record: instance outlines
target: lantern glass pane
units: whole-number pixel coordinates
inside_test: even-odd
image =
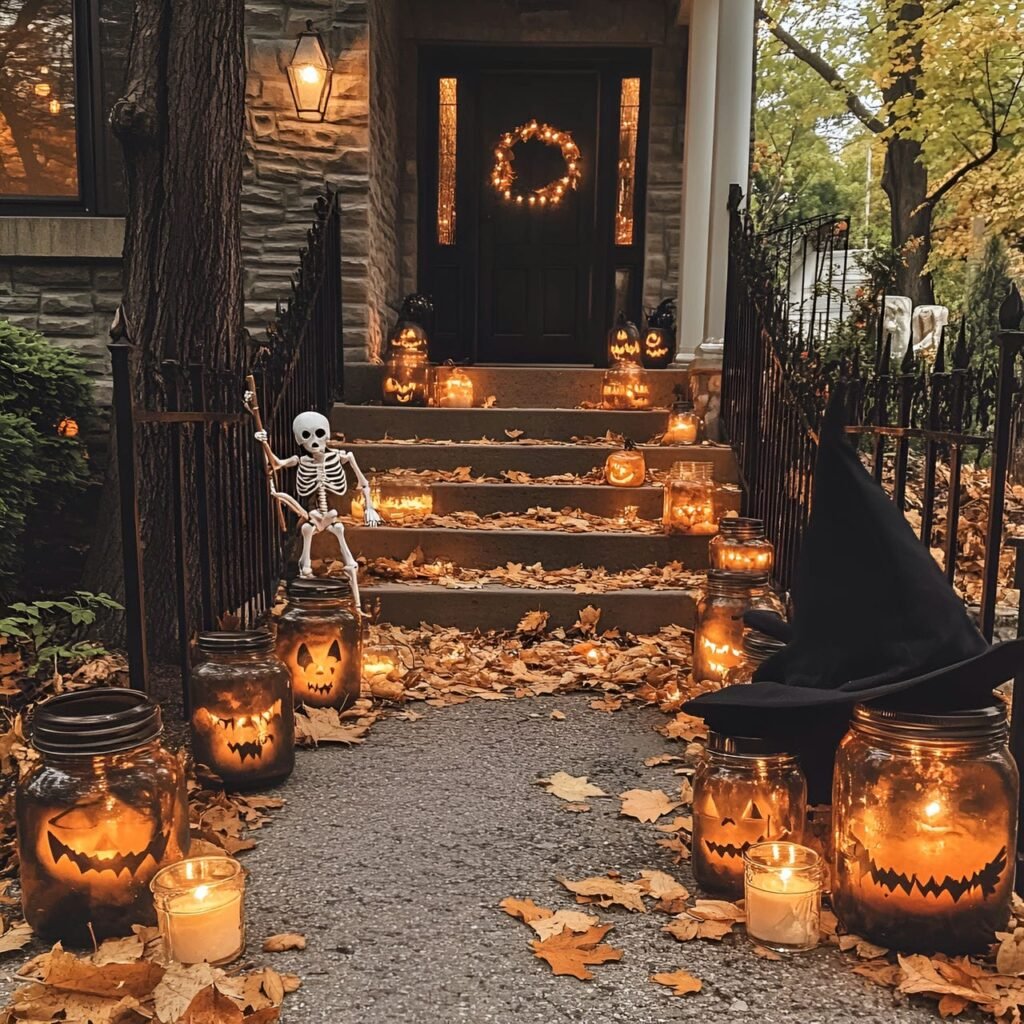
[[[439,245],[448,246],[455,244],[456,204],[457,89],[457,78],[440,78],[439,83],[438,114],[438,182],[437,205],[437,240]]]
[[[0,112],[0,197],[62,198],[79,196],[74,49],[73,0],[0,0],[0,50],[4,58],[0,66],[0,96],[5,97]]]
[[[300,36],[287,70],[290,85],[299,120],[322,121],[325,115],[331,87],[332,68],[319,36],[311,31]]]
[[[636,170],[637,137],[639,120],[640,94],[640,78],[624,78],[621,83],[619,123],[618,172],[616,196],[615,241],[617,245],[632,245],[634,236],[634,201]]]

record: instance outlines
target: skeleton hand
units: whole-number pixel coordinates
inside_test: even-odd
[[[377,527],[383,525],[383,520],[379,513],[372,507],[367,507],[364,512],[364,526],[369,527]]]
[[[247,408],[251,408],[253,402],[255,398],[255,393],[249,390],[245,390],[243,394],[243,403]]]
[[[268,434],[266,430],[260,430],[255,432],[254,436],[257,441],[265,444],[268,440]]]

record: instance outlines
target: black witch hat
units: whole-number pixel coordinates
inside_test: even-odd
[[[905,518],[863,466],[844,432],[845,419],[841,397],[836,393],[827,410],[819,442],[811,517],[804,532],[793,590],[794,616],[788,646],[759,666],[752,684],[738,684],[703,695],[684,704],[685,711],[705,719],[711,729],[729,735],[756,735],[776,740],[802,759],[814,800],[827,800],[835,748],[847,726],[853,704],[872,701],[929,714],[992,704],[992,689],[1014,675],[1024,664],[1024,639],[991,646],[984,639],[924,544],[915,536]]]

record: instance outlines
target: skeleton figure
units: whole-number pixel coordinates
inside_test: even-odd
[[[300,576],[312,577],[311,546],[314,533],[330,532],[337,541],[345,573],[349,580],[357,610],[361,607],[357,579],[358,566],[346,542],[343,524],[338,521],[338,511],[329,506],[328,493],[341,497],[346,494],[348,485],[345,467],[351,467],[364,500],[364,524],[369,527],[379,526],[382,522],[371,501],[369,484],[350,451],[331,447],[329,422],[325,416],[311,411],[297,415],[292,425],[295,441],[306,454],[279,459],[270,448],[267,432],[261,429],[254,434],[263,447],[272,472],[297,466],[296,489],[300,501],[275,489],[273,473],[268,475],[272,498],[293,511],[300,518],[303,544],[299,565]]]

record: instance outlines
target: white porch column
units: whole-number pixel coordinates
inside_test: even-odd
[[[749,173],[755,26],[755,0],[718,0],[720,6],[713,166],[712,171],[709,254],[707,272],[707,299],[704,329],[705,336],[718,339],[724,336],[729,236],[728,194],[731,183],[739,184],[746,195],[749,187]]]
[[[693,361],[696,348],[705,336],[705,324],[712,174],[712,158],[714,143],[716,74],[718,48],[720,0],[697,0],[690,8],[684,152],[683,157],[683,188],[680,245],[680,280],[679,284],[676,364],[685,365]]]

